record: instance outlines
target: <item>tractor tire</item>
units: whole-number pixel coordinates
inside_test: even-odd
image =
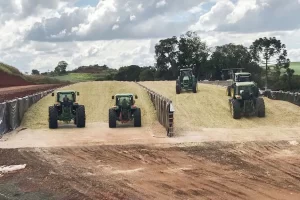
[[[134,127],[141,127],[141,112],[140,108],[137,108],[134,113]]]
[[[231,96],[231,87],[229,86],[227,86],[227,88],[226,92],[227,96]]]
[[[78,128],[84,128],[86,124],[86,121],[85,108],[83,105],[79,105],[77,109],[76,110],[76,124]]]
[[[257,116],[261,118],[265,117],[265,106],[264,99],[262,98],[257,98],[256,102],[256,106]]]
[[[50,106],[49,109],[49,127],[50,129],[54,129],[58,128],[58,114],[57,110],[54,106]]]
[[[176,94],[180,94],[181,93],[181,89],[179,85],[176,85]]]
[[[194,83],[192,88],[193,92],[193,93],[197,93],[197,83]]]
[[[234,99],[232,99],[231,102],[231,112],[233,119],[240,119],[241,117],[241,113],[240,102],[238,100]]]
[[[116,124],[117,118],[115,110],[111,109],[109,109],[109,128],[116,128]]]

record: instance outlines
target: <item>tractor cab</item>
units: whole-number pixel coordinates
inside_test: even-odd
[[[238,72],[240,73],[236,73],[235,72],[233,81],[236,82],[250,82],[252,81],[251,74],[252,73],[244,72]]]
[[[115,105],[117,106],[124,107],[129,107],[134,105],[135,104],[134,95],[132,94],[118,94],[114,96],[112,96],[112,99],[115,99],[116,101]],[[138,98],[136,94],[135,97],[136,100]]]
[[[255,83],[251,82],[238,82],[234,84],[232,88],[232,97],[233,99],[248,100],[252,98],[255,98],[259,96],[259,90]]]
[[[56,98],[56,102],[61,103],[65,102],[69,102],[71,103],[76,102],[76,91],[58,91],[57,94]],[[77,92],[77,96],[79,96],[79,92]],[[52,96],[55,96],[54,92],[53,94],[52,92]]]
[[[183,82],[185,80],[189,81],[189,79],[193,76],[192,69],[188,68],[189,69],[181,69],[180,72],[180,78]]]

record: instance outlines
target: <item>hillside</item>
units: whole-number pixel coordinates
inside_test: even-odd
[[[18,69],[12,66],[8,65],[4,63],[0,63],[0,78],[1,82],[0,83],[0,87],[1,87],[22,86],[40,84],[64,84],[68,83],[68,81],[60,80],[54,78],[46,77],[48,76],[36,75],[25,75],[21,73]]]
[[[66,75],[54,76],[52,77],[54,78],[63,81],[69,81],[74,83],[79,82],[94,81],[98,81],[107,80],[107,77],[111,75],[112,77],[116,72],[117,74],[117,70],[113,69],[110,68],[105,65],[101,66],[97,65],[92,65],[88,66],[81,66],[73,70],[68,72]]]

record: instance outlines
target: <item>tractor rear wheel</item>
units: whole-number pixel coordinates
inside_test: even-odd
[[[197,93],[197,83],[194,83],[192,88],[193,92],[193,93]]]
[[[226,92],[227,96],[231,96],[231,87],[229,86],[227,86],[227,88]]]
[[[257,116],[261,118],[264,117],[265,117],[265,106],[264,99],[262,98],[257,98],[256,101],[256,106]]]
[[[231,102],[231,113],[233,118],[236,119],[240,119],[241,117],[241,113],[240,102],[238,100],[234,99],[232,99]]]
[[[76,124],[78,128],[84,128],[86,124],[86,121],[85,108],[83,105],[79,105],[76,111]]]
[[[54,106],[50,106],[49,109],[49,127],[50,129],[54,129],[58,128],[58,114],[57,110]]]
[[[134,127],[141,127],[141,112],[140,108],[137,108],[134,113]]]
[[[114,109],[109,109],[109,128],[116,128],[116,124],[117,118],[116,113]]]

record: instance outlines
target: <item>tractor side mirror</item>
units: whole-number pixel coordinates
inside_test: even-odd
[[[138,99],[138,97],[139,96],[135,95],[135,99]]]
[[[114,96],[112,96],[112,99],[114,99]]]
[[[77,96],[80,96],[80,94],[81,93],[77,92]]]
[[[51,96],[55,96],[54,92],[53,94],[52,92]]]

